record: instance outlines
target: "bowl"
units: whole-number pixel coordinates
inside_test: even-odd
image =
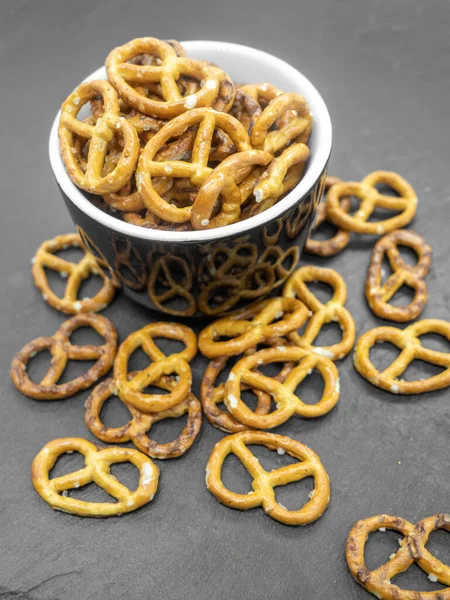
[[[292,66],[270,54],[247,46],[215,41],[182,41],[189,57],[207,60],[217,64],[238,83],[270,83],[285,91],[299,92],[307,99],[314,121],[309,145],[311,153],[303,178],[293,190],[271,208],[244,221],[214,229],[187,232],[154,230],[126,223],[100,209],[88,194],[74,185],[68,175],[61,157],[58,136],[59,112],[56,116],[50,133],[49,150],[51,167],[64,201],[86,247],[96,258],[100,266],[116,283],[120,283],[126,295],[140,304],[171,316],[184,317],[223,315],[250,302],[264,297],[279,289],[297,266],[321,197],[331,148],[332,134],[331,120],[325,103],[319,93],[309,80]],[[103,66],[90,75],[86,80],[107,78]]]

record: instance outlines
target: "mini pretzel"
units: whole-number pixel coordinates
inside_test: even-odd
[[[282,337],[299,328],[304,324],[308,316],[308,311],[302,302],[288,298],[274,298],[255,303],[230,315],[212,323],[202,330],[199,336],[199,348],[203,355],[209,358],[238,355],[255,346],[262,341],[275,337]],[[230,338],[225,341],[218,341],[222,337]]]
[[[250,135],[257,119],[261,114],[261,108],[258,102],[249,94],[241,88],[236,90],[234,101],[229,113],[242,123],[246,130]]]
[[[248,135],[241,123],[228,114],[218,112],[208,108],[194,109],[172,120],[149,141],[142,154],[139,162],[136,177],[138,188],[148,209],[154,214],[163,219],[176,223],[182,223],[191,219],[191,206],[179,208],[168,203],[158,193],[152,182],[152,177],[158,177],[170,175],[176,178],[188,178],[193,185],[201,187],[213,170],[208,165],[211,148],[212,137],[216,126],[225,131],[231,138],[239,152],[251,150]],[[171,138],[181,135],[187,128],[199,124],[193,147],[190,162],[174,160],[163,161],[154,159],[158,152]]]
[[[370,593],[383,600],[450,600],[450,587],[434,591],[422,592],[403,589],[390,582],[394,577],[407,571],[409,567],[415,563],[427,574],[430,580],[450,586],[450,567],[433,556],[425,546],[431,533],[439,528],[450,532],[450,514],[439,514],[424,519],[415,525],[402,518],[386,515],[375,516],[357,522],[351,530],[346,543],[346,557],[348,566],[355,580]],[[364,558],[364,549],[370,533],[388,529],[401,533],[404,537],[399,541],[400,547],[385,564],[372,571],[367,568]]]
[[[356,345],[354,356],[354,365],[359,374],[375,386],[395,394],[417,394],[445,388],[450,386],[450,353],[436,351],[423,347],[420,340],[421,335],[432,333],[440,335],[450,341],[450,322],[436,319],[425,319],[415,322],[402,330],[395,327],[383,326],[369,330],[361,336]],[[370,360],[369,352],[374,345],[383,342],[389,342],[401,350],[400,354],[388,368],[381,372],[376,369]],[[414,381],[406,381],[398,378],[406,371],[408,365],[414,360],[419,360],[445,368],[442,372],[434,376]]]
[[[318,519],[324,512],[329,504],[330,494],[329,478],[317,454],[300,442],[284,436],[254,431],[246,431],[225,437],[214,446],[206,468],[206,484],[209,491],[224,505],[241,510],[246,510],[260,506],[268,516],[282,523],[292,525],[306,525]],[[274,488],[307,478],[313,476],[315,488],[308,501],[300,510],[290,511],[276,501]],[[252,491],[247,494],[239,494],[226,489],[221,478],[221,471],[225,458],[230,454],[234,454],[242,463],[252,478]],[[262,466],[250,449],[248,445],[260,445],[272,450],[283,451],[299,461],[268,472]]]
[[[311,235],[307,238],[304,248],[305,252],[309,254],[325,257],[335,256],[347,246],[350,240],[350,233],[338,227],[334,236],[325,240],[317,240],[312,238]],[[318,208],[315,222],[313,227],[313,231],[317,230],[324,222],[328,222],[327,205],[325,200],[322,200]],[[335,184],[342,181],[336,177],[326,176],[324,189],[325,193]],[[350,208],[350,198],[343,198],[340,203],[341,209],[347,213]]]
[[[74,314],[90,312],[97,312],[105,309],[114,297],[116,289],[113,283],[100,268],[92,254],[86,252],[83,258],[77,264],[60,257],[55,253],[68,248],[78,248],[85,250],[80,235],[73,233],[58,236],[42,243],[33,259],[32,273],[35,284],[41,292],[45,301],[55,309],[68,314]],[[94,297],[78,300],[78,294],[84,280],[90,279],[91,275],[98,275],[103,281],[103,287]],[[68,279],[63,299],[59,297],[52,289],[47,278],[46,268],[57,272],[64,278]]]
[[[257,203],[264,202],[267,208],[274,204],[279,197],[284,193],[284,180],[289,169],[295,165],[302,164],[303,166],[302,173],[310,154],[309,148],[304,143],[298,143],[290,146],[282,152],[282,154],[274,159],[265,173],[264,172],[254,189],[254,196]]]
[[[290,277],[283,290],[283,297],[299,298],[313,313],[302,335],[296,332],[287,335],[292,342],[301,347],[307,348],[332,360],[339,360],[348,354],[354,345],[355,337],[355,325],[352,315],[344,306],[347,295],[346,285],[342,277],[335,270],[308,265],[300,268]],[[324,325],[333,322],[337,322],[342,331],[342,338],[340,342],[329,346],[315,346],[314,342]],[[333,297],[325,304],[321,303],[319,299],[306,287],[308,282],[323,282],[332,287],[334,292]]]
[[[10,374],[13,382],[17,389],[25,395],[38,400],[57,400],[71,396],[79,391],[89,387],[110,370],[113,363],[117,347],[117,334],[113,323],[104,317],[89,313],[74,316],[63,323],[53,336],[39,337],[25,345],[13,358]],[[28,361],[43,350],[48,350],[52,356],[51,366],[42,381],[38,384],[31,381],[26,370]],[[72,345],[69,337],[80,327],[91,327],[106,340],[103,346],[90,345]],[[96,361],[87,372],[66,383],[58,384],[59,380],[62,376],[69,360],[81,360]]]
[[[193,284],[193,279],[192,272],[186,260],[182,257],[174,255],[165,255],[159,257],[152,266],[148,283],[148,294],[153,304],[161,311],[176,316],[190,316],[194,315],[197,309],[197,304],[191,292]],[[187,305],[183,308],[177,308],[171,307],[165,304],[177,298],[184,300]],[[166,289],[160,293],[157,292],[158,282]],[[162,272],[164,276],[162,280],[160,276]]]
[[[337,183],[330,188],[327,197],[327,217],[341,229],[362,234],[370,234],[381,235],[403,227],[411,222],[416,212],[418,199],[414,190],[407,181],[397,174],[392,172],[376,171],[365,177],[361,183],[353,182]],[[356,196],[361,202],[359,209],[354,215],[349,214],[339,205],[342,198]],[[390,218],[375,222],[369,222],[370,217],[376,208],[388,209],[401,212]],[[389,186],[398,193],[399,197],[390,196],[381,194],[376,188],[377,184],[384,184]]]
[[[118,191],[131,177],[135,169],[139,154],[139,141],[135,128],[124,118],[119,116],[119,107],[117,93],[108,82],[101,80],[82,83],[62,104],[59,128],[59,136],[62,157],[71,180],[78,186],[90,192],[98,194],[106,194]],[[94,125],[82,122],[77,119],[78,112],[85,104],[98,95],[103,97],[104,112]],[[123,138],[123,150],[115,168],[105,175],[102,174],[109,143],[113,140],[114,136],[120,134]],[[78,154],[75,144],[75,136],[90,140],[88,157],[85,172],[81,167],[77,158]]]
[[[280,95],[283,94],[283,91],[269,83],[263,83],[261,84],[246,84],[238,87],[238,91],[242,91],[247,94],[252,98],[259,104],[262,109],[265,109],[271,100]]]
[[[151,414],[145,414],[139,411],[132,406],[125,403],[132,416],[131,420],[124,426],[112,428],[104,425],[100,418],[102,408],[107,400],[113,395],[118,396],[118,392],[114,379],[107,379],[99,384],[92,392],[85,404],[85,422],[89,430],[99,439],[107,443],[121,443],[132,442],[141,451],[153,458],[166,459],[178,457],[184,454],[192,445],[200,430],[202,420],[200,403],[193,394],[189,394],[185,400],[169,410]],[[188,419],[185,427],[178,437],[170,443],[160,444],[149,438],[148,434],[153,424],[164,419],[181,417],[188,412]],[[168,377],[166,382],[163,378],[158,382],[158,386],[170,391],[173,385]]]
[[[240,215],[240,207],[243,201],[238,185],[241,177],[245,178],[254,166],[261,165],[267,165],[272,159],[272,155],[268,152],[253,150],[235,153],[224,160],[220,165],[216,167],[203,184],[198,193],[191,210],[191,223],[195,229],[206,229],[220,227],[237,221]],[[213,212],[220,195],[222,199],[222,203],[219,213],[213,216]]]
[[[224,394],[224,402],[228,410],[238,421],[247,426],[258,429],[271,429],[285,422],[295,414],[307,418],[313,418],[325,415],[335,406],[339,399],[340,389],[339,377],[337,369],[333,362],[324,357],[299,347],[284,346],[259,351],[243,358],[233,367],[226,383]],[[254,390],[260,390],[270,394],[277,407],[275,411],[266,415],[258,415],[247,406],[241,399],[241,393],[242,385],[247,385]],[[313,405],[304,403],[296,394],[296,387],[310,374],[312,370],[317,370],[321,375],[324,382],[324,389],[322,397],[318,403]],[[292,361],[298,363],[290,372],[283,383],[255,371],[259,365]]]
[[[217,97],[219,89],[219,82],[218,69],[200,61],[178,56],[173,48],[168,44],[155,38],[147,37],[133,40],[122,46],[111,51],[107,58],[105,63],[108,79],[124,100],[130,105],[141,112],[152,116],[170,119],[194,107],[211,106]],[[198,92],[186,97],[182,97],[177,86],[177,81],[182,75],[201,80],[203,84]],[[159,82],[161,86],[162,101],[158,101],[147,97],[137,92],[131,84],[137,84],[144,87],[155,82]],[[127,62],[140,54],[149,54],[157,56],[161,60],[161,65],[138,65]]]
[[[425,307],[428,298],[427,289],[424,279],[429,269],[432,256],[432,249],[421,236],[414,232],[405,230],[398,230],[387,234],[378,241],[374,248],[366,281],[365,291],[367,300],[372,311],[381,318],[402,322],[410,321],[417,318]],[[404,284],[415,291],[414,298],[408,306],[394,306],[388,302]],[[399,251],[398,246],[405,246],[413,249],[418,258],[417,264],[413,267],[406,263],[402,258]],[[386,255],[392,268],[393,272],[385,282],[381,285],[383,261]]]
[[[312,117],[306,100],[299,94],[289,92],[281,94],[271,100],[254,125],[251,136],[251,143],[253,148],[267,151],[274,154],[286,146],[309,128],[312,120]],[[288,111],[296,111],[296,116],[288,121],[281,129],[270,130],[275,122]]]
[[[190,392],[192,381],[192,375],[189,363],[197,353],[197,342],[195,334],[189,327],[175,323],[154,322],[133,333],[120,345],[114,365],[114,377],[121,399],[144,413],[165,411],[184,401]],[[128,363],[131,356],[137,348],[142,348],[152,362],[149,366],[129,379],[128,374]],[[162,375],[173,375],[178,376],[172,390],[167,394],[145,394],[142,390],[151,385],[157,385]],[[162,337],[183,342],[187,346],[183,351],[167,356],[158,348],[152,338]]]
[[[119,447],[99,449],[92,443],[82,438],[59,438],[46,444],[34,459],[32,466],[32,480],[34,488],[44,501],[48,503],[52,509],[84,517],[101,517],[118,516],[135,510],[147,504],[153,499],[158,485],[159,469],[148,457],[134,449]],[[50,472],[61,454],[80,452],[85,457],[85,466],[81,469],[58,477],[50,478]],[[93,481],[118,502],[90,502],[73,498],[67,495],[67,491],[87,485]],[[132,463],[140,472],[139,484],[136,490],[132,491],[120,482],[110,472],[111,465],[119,463]]]

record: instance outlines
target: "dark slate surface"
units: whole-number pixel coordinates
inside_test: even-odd
[[[313,80],[328,102],[334,126],[334,148],[330,173],[354,180],[377,168],[397,170],[415,186],[420,202],[414,227],[434,246],[434,258],[428,281],[430,300],[423,316],[449,318],[448,220],[450,215],[449,155],[450,9],[448,0],[378,0],[369,3],[356,0],[277,0],[231,0],[222,3],[193,0],[183,3],[136,0],[82,0],[72,3],[55,0],[0,1],[0,62],[1,200],[0,271],[2,276],[0,422],[0,598],[80,600],[114,598],[271,600],[280,598],[364,600],[370,596],[353,582],[344,561],[344,542],[354,520],[383,512],[415,520],[449,509],[448,449],[449,395],[447,390],[417,398],[394,398],[368,385],[354,372],[350,356],[339,365],[342,381],[341,403],[327,418],[307,422],[296,418],[278,429],[310,445],[321,457],[332,479],[331,507],[318,522],[305,528],[289,528],[276,523],[257,509],[245,514],[220,506],[204,487],[204,469],[210,449],[222,434],[206,424],[195,447],[183,459],[161,464],[161,489],[150,506],[120,519],[90,520],[52,512],[32,490],[29,467],[35,454],[50,439],[60,436],[88,436],[81,416],[86,393],[58,403],[38,403],[20,396],[9,381],[8,370],[13,353],[31,338],[52,333],[64,318],[43,303],[30,278],[30,258],[41,241],[73,228],[53,182],[47,158],[48,129],[59,103],[78,80],[98,66],[112,46],[143,34],[165,38],[230,40],[260,47],[291,62]],[[343,273],[349,288],[348,306],[355,316],[359,333],[377,324],[363,300],[363,279],[370,253],[368,243],[357,243],[328,264]],[[122,297],[103,313],[117,323],[121,339],[155,317]],[[388,534],[377,534],[369,552],[369,568],[385,561],[397,541]],[[398,584],[426,589],[439,588],[413,569]],[[436,534],[428,545],[443,559],[450,557],[447,534]],[[247,480],[230,467],[226,480],[239,490]],[[194,370],[197,384],[205,364],[196,359]],[[157,434],[168,439],[173,429],[162,425]],[[294,494],[283,500],[294,507]]]

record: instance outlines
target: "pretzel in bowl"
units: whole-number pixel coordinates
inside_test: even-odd
[[[278,346],[274,348],[265,349],[240,359],[232,369],[226,384],[224,394],[224,403],[229,412],[241,423],[255,429],[271,429],[285,422],[295,414],[304,418],[315,418],[326,414],[338,403],[340,392],[340,385],[338,371],[333,362],[322,356],[301,348],[292,346]],[[260,390],[271,395],[272,399],[276,404],[276,410],[266,415],[258,415],[241,400],[241,391],[244,386],[248,386],[255,390]],[[296,387],[314,370],[318,371],[324,382],[324,389],[321,399],[314,405],[304,403],[296,394]],[[268,364],[292,362],[295,364],[283,383],[258,372],[258,367]]]
[[[176,323],[154,322],[129,335],[127,339],[120,345],[114,365],[114,377],[120,398],[125,402],[133,406],[143,413],[149,413],[165,411],[184,401],[190,392],[192,383],[192,375],[189,363],[197,353],[197,342],[195,334],[189,327]],[[128,363],[131,356],[138,347],[142,349],[152,362],[148,367],[138,372],[133,377],[129,378]],[[145,388],[152,385],[156,386],[163,375],[172,375],[176,377],[174,387],[166,394],[147,394],[143,392]],[[163,338],[181,341],[186,347],[183,351],[166,356],[154,342],[154,338]]]
[[[60,251],[72,248],[79,248],[84,250],[83,242],[78,234],[72,233],[57,236],[42,243],[32,261],[32,274],[35,285],[40,290],[45,301],[55,309],[68,314],[74,314],[100,311],[106,308],[115,296],[116,288],[112,281],[108,278],[99,266],[95,258],[88,251],[77,264],[56,255]],[[101,289],[94,297],[78,299],[78,295],[83,282],[92,276],[98,276],[104,281]],[[59,297],[52,289],[47,277],[46,269],[59,273],[61,277],[67,278],[67,285],[63,298]]]
[[[307,239],[305,243],[304,250],[309,254],[325,257],[335,256],[343,250],[348,244],[350,240],[350,236],[349,232],[341,228],[337,228],[336,232],[331,238],[320,240],[314,239],[311,234]],[[316,230],[325,222],[331,223],[328,219],[327,206],[326,200],[322,200],[319,205],[316,215],[315,221],[312,230]],[[334,184],[342,182],[336,177],[326,176],[324,190],[326,194]],[[347,213],[350,209],[350,198],[343,198],[340,203],[341,209]]]
[[[313,314],[307,323],[304,333],[293,332],[288,335],[289,339],[297,345],[311,350],[333,360],[339,360],[346,356],[353,347],[355,339],[355,325],[352,315],[344,306],[348,294],[344,280],[336,271],[331,269],[310,265],[299,268],[290,278],[283,289],[283,297],[297,298],[303,302]],[[330,346],[315,346],[314,342],[324,325],[333,322],[337,322],[342,332],[342,339],[337,343]],[[312,282],[322,282],[332,287],[334,293],[332,298],[324,304],[309,290],[307,284]]]
[[[358,521],[353,527],[349,534],[346,545],[346,557],[348,566],[352,575],[356,581],[369,592],[381,600],[450,600],[450,567],[432,555],[426,547],[430,534],[434,531],[441,530],[450,531],[450,514],[439,514],[428,517],[414,524],[402,518],[383,514]],[[388,529],[401,533],[404,537],[399,540],[400,548],[390,556],[388,561],[371,572],[365,564],[364,551],[370,533],[377,531],[384,531]],[[394,578],[408,570],[414,563],[427,574],[430,581],[437,582],[448,587],[434,591],[420,592],[401,588],[391,582]]]
[[[62,157],[71,180],[79,187],[89,192],[99,194],[107,194],[117,191],[123,187],[131,177],[135,169],[139,155],[139,140],[135,129],[125,118],[119,116],[119,106],[117,93],[107,81],[97,80],[83,83],[66,99],[61,108],[61,114],[58,132]],[[102,116],[96,121],[95,125],[78,120],[77,116],[81,108],[93,98],[102,95],[104,110]],[[105,159],[109,145],[118,134],[123,138],[123,149],[113,170],[104,175]],[[79,154],[75,142],[79,137],[89,141],[89,151],[85,171],[82,167]]]
[[[251,150],[250,142],[246,131],[239,121],[225,113],[217,112],[209,108],[196,108],[173,119],[150,140],[144,150],[139,160],[136,178],[138,188],[147,207],[152,213],[162,219],[176,223],[182,223],[191,220],[192,207],[188,206],[180,208],[173,205],[164,200],[155,188],[152,178],[165,176],[169,175],[174,178],[187,178],[195,186],[200,186],[207,180],[213,169],[208,165],[214,131],[218,127],[228,134],[239,152]],[[198,126],[192,150],[190,162],[179,160],[157,160],[156,155],[169,140],[183,134],[186,129],[194,125]]]
[[[89,387],[110,370],[113,363],[117,347],[117,335],[114,325],[109,319],[93,313],[87,313],[74,316],[63,323],[53,336],[39,337],[26,344],[13,358],[10,373],[12,381],[18,390],[28,397],[38,400],[57,400],[71,396],[79,391]],[[52,356],[51,365],[45,376],[39,384],[32,382],[27,373],[27,363],[38,353],[48,349]],[[81,346],[71,344],[70,337],[74,331],[81,327],[90,327],[105,339],[105,343],[100,346],[90,344]],[[96,361],[87,372],[66,383],[57,384],[63,374],[67,364],[70,360],[83,361]]]
[[[385,326],[378,327],[368,331],[361,336],[356,345],[354,355],[354,365],[359,374],[373,385],[394,394],[417,394],[442,389],[450,386],[450,352],[442,352],[426,348],[421,344],[420,336],[432,333],[441,336],[450,342],[450,322],[436,319],[425,319],[415,322],[402,330],[395,327]],[[374,344],[388,342],[397,347],[401,352],[391,365],[381,372],[372,364],[369,354]],[[409,364],[415,360],[423,361],[444,368],[441,372],[434,376],[413,381],[406,381],[398,378],[406,371]]]
[[[365,290],[366,298],[371,309],[377,316],[386,319],[401,322],[406,322],[417,318],[425,307],[428,297],[426,284],[424,278],[430,267],[432,255],[432,249],[423,238],[413,231],[401,230],[396,230],[384,236],[375,244],[366,280]],[[407,286],[414,291],[414,299],[406,306],[395,306],[389,303],[390,300],[402,286]],[[406,263],[401,256],[399,250],[401,246],[411,248],[417,256],[418,260],[414,267]],[[385,256],[389,261],[393,272],[385,282],[381,285],[382,273],[382,266]]]
[[[411,185],[397,173],[384,171],[376,171],[366,176],[361,182],[345,182],[337,183],[330,188],[327,197],[327,216],[338,227],[347,231],[365,234],[381,235],[403,227],[412,221],[416,213],[418,200],[415,192]],[[341,204],[341,199],[352,196],[358,198],[361,202],[358,211],[354,214],[348,214]],[[377,208],[388,209],[400,213],[380,221],[369,222],[369,218]],[[396,192],[399,196],[392,196],[383,194],[378,191],[376,186],[381,184],[388,186]]]
[[[128,423],[121,427],[108,427],[101,421],[100,414],[104,405],[111,396],[119,396],[114,379],[107,379],[99,384],[92,392],[85,404],[85,423],[89,430],[99,439],[107,443],[122,443],[131,442],[142,452],[153,458],[160,459],[168,459],[181,456],[192,446],[200,430],[202,420],[200,403],[193,394],[189,394],[186,399],[179,404],[165,411],[151,414],[144,414],[131,405],[125,403],[132,417]],[[187,412],[188,416],[186,425],[180,435],[172,442],[161,444],[149,438],[148,434],[153,424],[162,420],[183,417]],[[173,381],[163,377],[158,382],[158,386],[169,391],[173,388]]]
[[[119,447],[113,447],[98,449],[93,443],[81,438],[59,438],[46,444],[32,462],[32,480],[34,488],[41,497],[52,509],[84,517],[103,517],[118,516],[135,510],[147,504],[153,499],[158,485],[159,469],[148,457],[134,449]],[[77,452],[84,456],[85,466],[81,469],[58,477],[50,478],[50,473],[60,455]],[[93,482],[116,500],[116,502],[91,502],[77,499],[69,496],[68,491],[87,485]],[[139,483],[137,489],[132,491],[120,482],[110,472],[111,464],[130,463],[139,470]]]
[[[317,454],[300,442],[285,436],[256,431],[246,431],[225,437],[214,446],[206,468],[206,487],[223,505],[240,510],[246,510],[261,506],[267,515],[283,524],[303,526],[317,520],[325,511],[330,501],[330,487],[328,475]],[[276,500],[275,487],[299,481],[307,477],[313,477],[315,486],[308,502],[300,510],[289,510]],[[241,462],[252,478],[252,491],[247,494],[238,494],[227,489],[222,481],[221,474],[223,463],[229,454],[234,454]],[[268,472],[263,468],[258,459],[249,448],[250,445],[259,445],[279,453],[286,453],[299,461]]]
[[[110,52],[105,63],[108,79],[124,100],[131,106],[145,114],[166,119],[170,119],[194,107],[211,106],[218,96],[220,83],[219,74],[220,69],[213,67],[205,62],[177,56],[176,52],[169,44],[155,38],[147,37],[133,40],[122,46],[116,48]],[[176,83],[182,75],[201,81],[201,86],[198,91],[186,97],[182,97]],[[158,100],[152,99],[138,92],[134,86],[138,85],[144,87],[155,82],[160,84],[162,99]],[[145,65],[133,64],[130,60],[141,54],[149,54],[160,58],[160,65]]]
[[[215,358],[225,356],[233,356],[241,354],[265,340],[276,337],[282,337],[303,326],[308,316],[308,311],[302,302],[294,299],[278,297],[254,303],[210,324],[200,333],[198,342],[200,351],[208,358]],[[226,340],[220,341],[220,337],[226,337]]]
[[[227,158],[218,166],[212,172],[202,185],[192,206],[191,213],[191,223],[195,229],[207,229],[224,226],[237,221],[240,215],[243,200],[240,189],[237,184],[248,175],[255,166],[269,164],[272,160],[272,155],[267,152],[255,150],[249,150],[242,152],[238,152]],[[214,214],[219,198],[221,198],[221,206],[218,213]]]

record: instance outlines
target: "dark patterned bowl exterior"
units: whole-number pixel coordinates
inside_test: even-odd
[[[232,237],[225,235],[221,239],[208,243],[191,242],[170,243],[170,232],[167,232],[167,242],[156,242],[127,234],[118,233],[80,210],[59,187],[67,207],[87,249],[95,256],[101,267],[116,283],[121,285],[125,294],[142,305],[170,316],[185,317],[201,316],[214,317],[225,314],[246,304],[280,291],[285,281],[299,264],[302,250],[312,224],[322,193],[325,176],[325,169],[309,192],[298,200],[297,204],[276,219],[261,227],[249,228],[245,233]]]

